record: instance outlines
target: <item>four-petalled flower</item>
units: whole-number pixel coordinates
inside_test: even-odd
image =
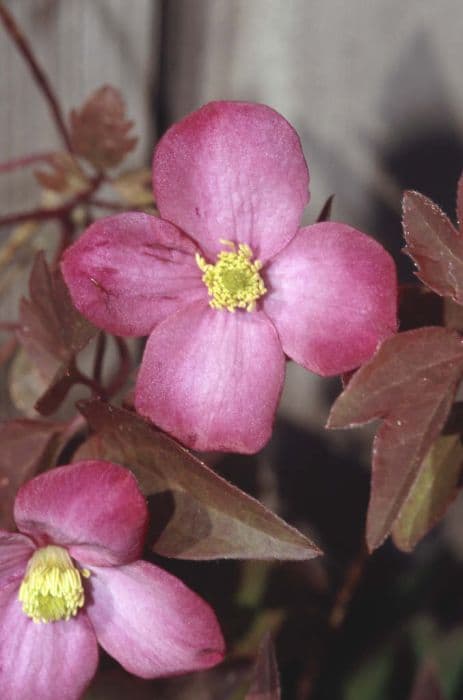
[[[210,667],[223,659],[224,643],[215,615],[206,603],[176,578],[153,564],[139,560],[147,523],[147,506],[132,474],[118,465],[100,461],[85,461],[54,469],[35,478],[19,489],[13,513],[20,533],[0,532],[0,697],[5,700],[77,700],[95,673],[98,661],[97,642],[127,670],[144,678],[173,675]]]
[[[298,228],[308,197],[308,172],[297,133],[282,116],[266,106],[235,102],[217,102],[206,105],[169,129],[155,149],[153,167],[154,193],[161,219],[140,213],[125,213],[97,221],[65,254],[61,268],[76,307],[96,325],[119,336],[149,336],[134,392],[136,410],[190,447],[202,450],[258,451],[268,440],[283,384],[286,355],[319,375],[335,375],[355,368],[371,357],[380,342],[396,331],[397,282],[393,260],[377,242],[343,223],[324,223]]]

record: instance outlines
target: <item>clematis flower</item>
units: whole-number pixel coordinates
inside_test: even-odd
[[[65,254],[61,268],[76,307],[97,326],[121,336],[149,336],[134,392],[136,410],[193,449],[256,452],[269,438],[284,379],[285,355],[319,375],[334,375],[356,368],[371,356],[380,342],[396,331],[396,275],[392,259],[377,242],[343,223],[324,223],[298,228],[308,197],[308,171],[297,134],[285,119],[267,106],[235,102],[217,102],[206,105],[170,128],[155,149],[153,167],[154,193],[161,219],[138,213],[125,213],[95,222]]]
[[[83,461],[47,472],[30,481],[18,491],[13,513],[20,533],[0,532],[0,697],[5,700],[73,700],[79,698],[96,671],[98,660],[97,642],[129,672],[145,678],[177,674],[207,668],[221,661],[224,651],[223,639],[215,616],[207,604],[176,578],[150,563],[139,560],[147,523],[147,506],[132,474],[122,467],[103,461]]]

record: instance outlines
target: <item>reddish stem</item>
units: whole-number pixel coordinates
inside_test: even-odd
[[[119,355],[119,366],[107,388],[103,387],[100,376],[102,368],[98,365],[104,360],[101,354],[106,344],[106,337],[104,333],[99,336],[95,360],[94,370],[94,374],[92,378],[80,372],[75,363],[72,364],[72,371],[75,378],[76,382],[88,386],[96,396],[106,401],[111,399],[125,384],[131,371],[131,364],[130,355],[126,341],[122,338],[114,336]],[[105,339],[103,343],[101,338]]]
[[[65,220],[74,207],[88,200],[91,196],[98,188],[104,179],[104,175],[99,173],[91,182],[89,188],[83,191],[67,202],[63,205],[53,208],[38,208],[22,212],[13,213],[0,218],[0,227],[3,226],[21,223],[25,221],[32,220],[40,221],[44,220],[57,219]]]
[[[97,345],[94,359],[93,374],[93,379],[96,383],[101,384],[102,380],[102,374],[104,357],[106,349],[107,341],[107,337],[105,331],[101,331],[98,335],[97,341]]]
[[[102,399],[106,399],[107,394],[103,387],[91,378],[81,372],[76,365],[75,361],[71,363],[70,367],[72,374],[73,379],[75,384],[80,384],[86,386],[92,390],[93,394]]]
[[[26,167],[42,162],[48,163],[54,154],[50,152],[48,153],[43,153],[33,154],[14,159],[0,164],[0,174],[12,171],[13,170]]]
[[[312,661],[306,673],[302,678],[299,684],[297,696],[299,700],[307,700],[311,697],[325,661],[336,635],[343,625],[351,603],[361,581],[369,555],[366,543],[362,540],[362,545],[358,553],[346,569],[342,582],[335,595],[327,620],[326,638],[320,645],[318,654]]]
[[[358,554],[348,567],[342,585],[338,590],[329,616],[328,625],[330,629],[334,632],[342,626],[349,608],[352,599],[357,589],[364,571],[365,565],[369,555],[366,543],[363,543],[361,548]]]
[[[70,211],[60,219],[60,240],[54,255],[52,264],[52,268],[55,269],[58,267],[62,255],[67,247],[71,244],[75,230],[71,215],[71,211]]]
[[[45,73],[38,63],[28,42],[13,16],[6,7],[3,2],[0,2],[0,18],[6,30],[16,45],[19,51],[28,65],[33,77],[46,100],[52,113],[57,128],[68,151],[73,152],[72,144],[59,103],[52,89],[48,79]]]

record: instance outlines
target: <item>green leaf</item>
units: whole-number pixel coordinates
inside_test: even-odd
[[[456,434],[439,436],[424,459],[417,477],[393,527],[392,534],[395,544],[404,551],[411,551],[422,537],[440,520],[458,493],[458,485],[463,464],[463,446],[460,435]]]
[[[390,532],[406,501],[421,470],[425,456],[440,433],[452,406],[456,389],[463,372],[463,339],[450,329],[428,327],[405,332],[386,340],[371,360],[358,370],[332,408],[328,423],[329,428],[343,428],[356,426],[380,418],[384,420],[374,439],[371,492],[367,520],[367,541],[370,551],[380,546]]]
[[[74,461],[87,458],[104,459],[120,463],[131,469],[136,476],[144,493],[149,497],[158,518],[155,525],[153,550],[164,556],[202,560],[222,558],[301,560],[310,559],[320,554],[320,550],[307,538],[268,510],[257,501],[220,477],[187,450],[136,415],[128,411],[110,406],[100,401],[80,402],[80,409],[96,434],[80,448],[74,457]]]

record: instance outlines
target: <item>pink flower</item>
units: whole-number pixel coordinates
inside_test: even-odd
[[[308,172],[297,133],[281,116],[267,106],[235,102],[217,102],[206,105],[169,129],[157,146],[153,163],[154,193],[161,219],[139,213],[127,213],[97,221],[66,253],[61,267],[75,305],[90,321],[112,333],[125,336],[149,335],[135,390],[135,409],[188,446],[202,450],[258,451],[269,438],[284,379],[285,355],[321,376],[339,374],[359,366],[373,354],[378,344],[396,330],[396,276],[393,261],[377,242],[343,223],[324,223],[298,228],[308,197]]]
[[[55,469],[36,477],[21,488],[15,501],[14,516],[20,533],[0,532],[0,697],[5,700],[73,700],[79,698],[96,671],[98,660],[97,642],[129,672],[145,678],[178,674],[210,667],[222,660],[224,651],[223,639],[215,616],[207,604],[177,579],[156,566],[139,560],[147,523],[147,506],[131,472],[117,465],[99,461],[84,461]]]

